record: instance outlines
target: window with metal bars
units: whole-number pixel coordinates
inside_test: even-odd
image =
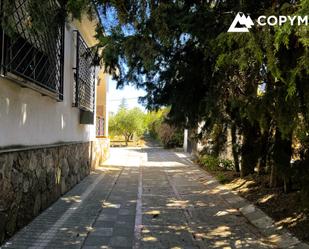
[[[76,57],[74,71],[74,77],[75,81],[74,88],[74,94],[73,105],[79,108],[84,111],[94,113],[95,103],[95,77],[96,73],[95,72],[96,68],[93,65],[93,55],[90,49],[87,45],[78,31],[74,31],[75,35],[76,43]]]
[[[35,16],[31,16],[30,11],[34,6],[30,6],[30,0],[14,0],[10,2],[10,9],[4,8],[3,0],[1,3],[1,56],[1,74],[25,86],[36,90],[44,94],[59,100],[63,100],[63,73],[64,51],[64,23],[56,17],[60,7],[56,0],[46,1],[39,21],[35,20]],[[36,29],[34,22],[38,22],[42,29]],[[4,17],[6,22],[2,21]],[[40,8],[40,5],[35,7]]]

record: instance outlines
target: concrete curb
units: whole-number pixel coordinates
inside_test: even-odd
[[[232,191],[223,185],[219,183],[216,179],[207,172],[204,173],[213,181],[217,183],[213,186],[218,189],[221,194],[222,198],[227,202],[234,208],[238,210],[247,220],[259,230],[262,235],[263,235],[272,242],[272,243],[280,248],[299,249],[309,249],[309,245],[300,241],[300,240],[291,234],[288,230],[281,227],[276,226],[274,220],[266,214],[261,210],[244,198],[238,195],[237,191]]]
[[[252,224],[257,227],[260,232],[273,243],[280,248],[300,248],[309,249],[309,245],[305,244],[300,241],[287,230],[281,227],[276,226],[274,220],[267,215],[261,210],[254,205],[243,198],[239,196],[234,191],[226,190],[231,192],[229,193],[227,199],[223,194],[223,197],[229,204],[235,208]]]

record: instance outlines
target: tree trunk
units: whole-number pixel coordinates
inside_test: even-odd
[[[292,154],[292,134],[287,135],[289,136],[283,137],[279,129],[277,127],[276,131],[273,152],[273,162],[271,171],[270,182],[270,187],[277,187],[281,185],[283,182],[284,191],[287,192],[289,191],[291,186],[290,181],[290,175],[291,171],[290,162]]]
[[[135,134],[130,134],[129,139],[129,140],[133,140],[133,135]]]
[[[257,171],[260,176],[266,172],[267,156],[269,147],[269,131],[265,131],[261,136],[259,143],[260,152],[259,155],[257,166]]]
[[[279,180],[278,172],[277,168],[274,163],[273,163],[271,167],[270,182],[270,187],[273,188],[278,186]]]
[[[130,139],[130,136],[129,135],[125,135],[125,144],[127,148],[128,144],[128,143]]]
[[[235,169],[236,172],[240,172],[239,159],[238,145],[237,140],[237,131],[236,124],[232,124],[231,129],[232,148],[232,152],[234,161],[234,165]]]
[[[250,174],[254,173],[254,169],[257,164],[258,158],[258,151],[256,147],[257,145],[257,141],[259,137],[259,129],[258,125],[252,125],[249,121],[245,121],[243,124],[243,142],[241,150],[241,155],[242,160],[241,165],[241,177],[244,177]]]
[[[214,157],[218,157],[220,156],[220,152],[223,150],[226,143],[226,136],[227,128],[225,125],[219,124],[221,125],[217,125],[216,130],[218,130],[214,133],[216,133],[216,135],[213,140],[214,144],[213,145],[213,150],[212,154]]]

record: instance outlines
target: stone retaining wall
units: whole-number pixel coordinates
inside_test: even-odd
[[[96,168],[100,166],[109,156],[110,140],[107,138],[98,138],[93,142],[92,146],[93,146],[92,152],[93,150],[92,159],[92,168]]]
[[[96,143],[92,142],[82,143],[58,145],[42,148],[32,148],[7,151],[0,153],[0,244],[6,238],[10,237],[19,229],[29,223],[32,219],[80,181],[89,174],[93,163],[92,157],[97,149]]]

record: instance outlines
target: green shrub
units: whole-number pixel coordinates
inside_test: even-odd
[[[219,162],[220,167],[224,168],[226,170],[232,170],[234,169],[234,165],[233,161],[226,159],[220,159],[220,164]]]
[[[218,169],[220,162],[221,161],[217,158],[213,156],[209,155],[205,155],[200,158],[200,160],[201,164],[208,169],[212,171],[214,171]]]
[[[216,176],[217,180],[222,184],[229,182],[228,181],[227,177],[221,172],[218,172]]]
[[[234,166],[233,162],[231,160],[225,159],[220,159],[214,156],[210,155],[205,155],[201,157],[199,161],[203,166],[212,171],[215,171],[220,169],[229,170],[233,170]]]
[[[176,127],[168,124],[168,123],[163,122],[158,128],[157,132],[158,134],[159,139],[165,148],[169,148],[182,147],[183,143],[183,130]]]

